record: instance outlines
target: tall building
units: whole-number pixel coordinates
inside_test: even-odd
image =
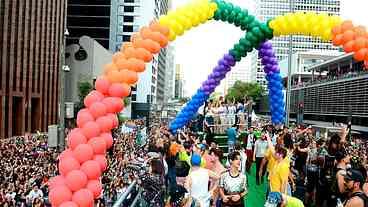
[[[330,15],[340,15],[340,0],[256,0],[256,14],[260,21],[266,21],[280,15],[290,12],[291,5],[291,1],[293,1],[294,6],[293,10],[296,12],[301,11],[311,11],[328,13]],[[323,42],[319,39],[313,37],[309,37],[303,36],[298,35],[293,37],[293,53],[297,52],[301,52],[313,49],[316,50],[325,51],[338,50],[338,48],[333,46],[330,42]],[[289,39],[288,35],[283,37],[279,37],[273,38],[272,43],[278,59],[280,61],[288,57],[289,50],[288,47]],[[256,74],[256,76],[251,76],[259,83],[266,86],[265,74],[258,59],[258,57],[254,56],[252,66],[252,74]]]
[[[67,38],[67,45],[79,43],[79,38],[83,36],[88,36],[96,40],[100,44],[107,49],[109,49],[110,18],[111,0],[99,0],[95,1],[77,0],[68,0],[67,19],[67,27],[69,32],[69,36]]]
[[[175,84],[174,97],[175,99],[179,99],[184,97],[184,74],[180,64],[176,64],[175,68]]]
[[[250,76],[251,70],[250,71],[251,65],[251,59],[249,58],[245,58],[245,59],[237,64],[236,67],[231,70],[227,76],[224,83],[224,91],[226,95],[228,89],[232,87],[236,81],[238,81],[249,82],[251,79],[251,74]]]
[[[167,51],[167,57],[165,79],[165,100],[164,102],[166,103],[170,100],[174,98],[175,90],[175,66],[174,51],[175,51],[173,46],[169,45]]]
[[[1,73],[0,82],[0,138],[22,135],[26,132],[45,131],[47,130],[48,125],[56,124],[58,119],[58,95],[59,75],[62,63],[61,58],[61,49],[64,43],[63,39],[65,30],[65,0],[22,1],[4,0],[0,0],[0,69]]]
[[[123,42],[129,41],[132,34],[139,31],[140,27],[148,25],[152,20],[157,19],[160,15],[168,13],[167,12],[169,4],[169,0],[157,0],[153,1],[133,0],[111,0],[110,31],[110,49],[115,52],[119,50]],[[145,72],[141,73],[137,84],[132,90],[132,114],[133,118],[140,116],[146,116],[151,108],[151,105],[158,103],[162,103],[164,100],[165,87],[166,57],[166,49],[164,49],[157,55],[155,55],[152,62],[146,65],[146,69]]]

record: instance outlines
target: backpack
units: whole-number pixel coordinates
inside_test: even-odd
[[[356,196],[360,198],[364,201],[364,207],[368,207],[368,199],[367,195],[366,195],[362,192],[355,192],[357,193],[353,193],[350,198],[352,198]]]
[[[175,162],[176,176],[179,177],[184,177],[188,176],[190,169],[191,168],[187,161],[183,161],[178,159],[177,158]]]

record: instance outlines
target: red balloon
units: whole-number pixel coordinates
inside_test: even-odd
[[[121,98],[129,96],[131,90],[129,85],[128,85],[124,83],[115,83],[111,85],[109,89],[109,95],[113,97],[117,97]]]
[[[113,128],[116,128],[119,124],[118,118],[117,118],[116,114],[109,113],[108,116],[110,116],[110,117],[113,121]]]
[[[111,130],[113,126],[113,120],[108,116],[102,116],[104,117],[99,117],[96,121],[96,123],[100,126],[101,132],[107,132],[111,131]]]
[[[78,160],[73,156],[69,156],[71,157],[65,157],[59,161],[58,165],[59,171],[61,175],[65,176],[70,172],[74,170],[76,170],[80,169],[80,164]]]
[[[113,138],[111,134],[112,133],[103,133],[99,136],[105,139],[107,149],[109,149],[113,144]]]
[[[86,107],[90,107],[93,103],[101,101],[104,97],[104,95],[98,91],[94,90],[92,91],[85,97],[84,102],[84,103]]]
[[[95,155],[93,160],[97,161],[100,165],[101,171],[104,172],[106,170],[107,166],[107,160],[104,155]]]
[[[82,129],[83,134],[87,139],[91,139],[90,138],[98,136],[101,132],[99,126],[96,122],[89,122],[85,124]]]
[[[68,136],[68,141],[67,139],[68,147],[69,147],[73,150],[80,144],[86,144],[87,142],[87,138],[80,132],[76,132],[74,133],[70,133]]]
[[[91,113],[93,117],[97,119],[99,117],[106,115],[107,111],[105,104],[104,104],[101,102],[97,102],[93,103],[89,108],[90,112]]]
[[[354,59],[358,61],[363,61],[368,54],[368,50],[367,48],[364,48],[360,49],[361,50],[355,52],[354,55]]]
[[[87,123],[91,121],[94,121],[95,120],[91,113],[90,113],[88,109],[83,109],[79,111],[77,115],[77,126],[81,128]]]
[[[78,206],[75,202],[69,201],[63,203],[58,207],[78,207]]]
[[[89,181],[87,185],[87,189],[89,189],[93,194],[95,199],[99,198],[101,194],[102,190],[102,185],[100,181],[96,180],[89,180]]]
[[[76,203],[80,207],[92,207],[94,203],[93,194],[90,190],[83,188],[85,189],[81,189],[73,194],[72,199],[72,201]]]
[[[117,113],[122,111],[124,107],[124,104],[122,99],[121,98],[113,97],[107,97],[102,101],[106,106],[108,114],[109,113]]]
[[[74,156],[81,164],[88,160],[90,160],[92,159],[94,154],[93,152],[93,148],[88,144],[80,144],[73,150],[73,154]]]
[[[90,180],[98,179],[101,175],[102,172],[101,171],[100,165],[97,161],[93,160],[89,160],[82,164],[81,168],[80,168],[82,172],[83,172],[88,176],[86,177]]]
[[[65,178],[66,182],[66,186],[72,191],[74,192],[79,190],[83,188],[87,185],[88,179],[86,175],[83,171],[79,170],[74,170],[70,172],[69,172]]]
[[[73,155],[72,150],[68,148],[69,149],[64,150],[58,157],[58,160],[61,160],[66,157],[72,157]]]
[[[54,206],[58,206],[65,202],[70,201],[72,198],[72,194],[71,190],[67,187],[63,185],[59,186],[58,186],[50,190],[49,195],[49,199],[52,205]]]
[[[65,179],[64,176],[59,175],[54,177],[53,177],[48,181],[48,185],[49,189],[53,189],[53,188],[63,185],[64,187],[65,183]]]
[[[110,82],[105,78],[104,77],[100,77],[96,79],[95,86],[96,90],[103,94],[107,94],[110,86]]]
[[[107,149],[106,143],[104,139],[105,138],[100,137],[96,137],[91,139],[90,139],[88,143],[93,149],[95,155],[96,154],[103,154],[103,156],[106,152],[106,147]]]

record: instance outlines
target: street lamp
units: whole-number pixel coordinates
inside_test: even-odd
[[[289,35],[289,45],[288,50],[289,48],[288,59],[288,65],[287,84],[287,90],[286,97],[287,95],[286,102],[286,116],[285,125],[289,127],[290,120],[290,116],[291,94],[291,79],[292,61],[293,37],[292,35]],[[294,0],[289,0],[290,2],[290,12],[293,13],[294,11]]]

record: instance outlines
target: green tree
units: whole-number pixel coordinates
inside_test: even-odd
[[[84,107],[84,99],[93,89],[93,87],[91,83],[87,81],[80,81],[82,82],[78,82],[78,89],[79,103],[78,101],[76,108],[78,109],[75,111],[78,111]]]
[[[225,98],[231,101],[235,100],[236,101],[240,101],[247,97],[251,97],[254,101],[258,101],[262,95],[263,96],[265,94],[265,90],[260,84],[253,82],[248,82],[236,81],[232,87],[228,89],[228,92]]]

